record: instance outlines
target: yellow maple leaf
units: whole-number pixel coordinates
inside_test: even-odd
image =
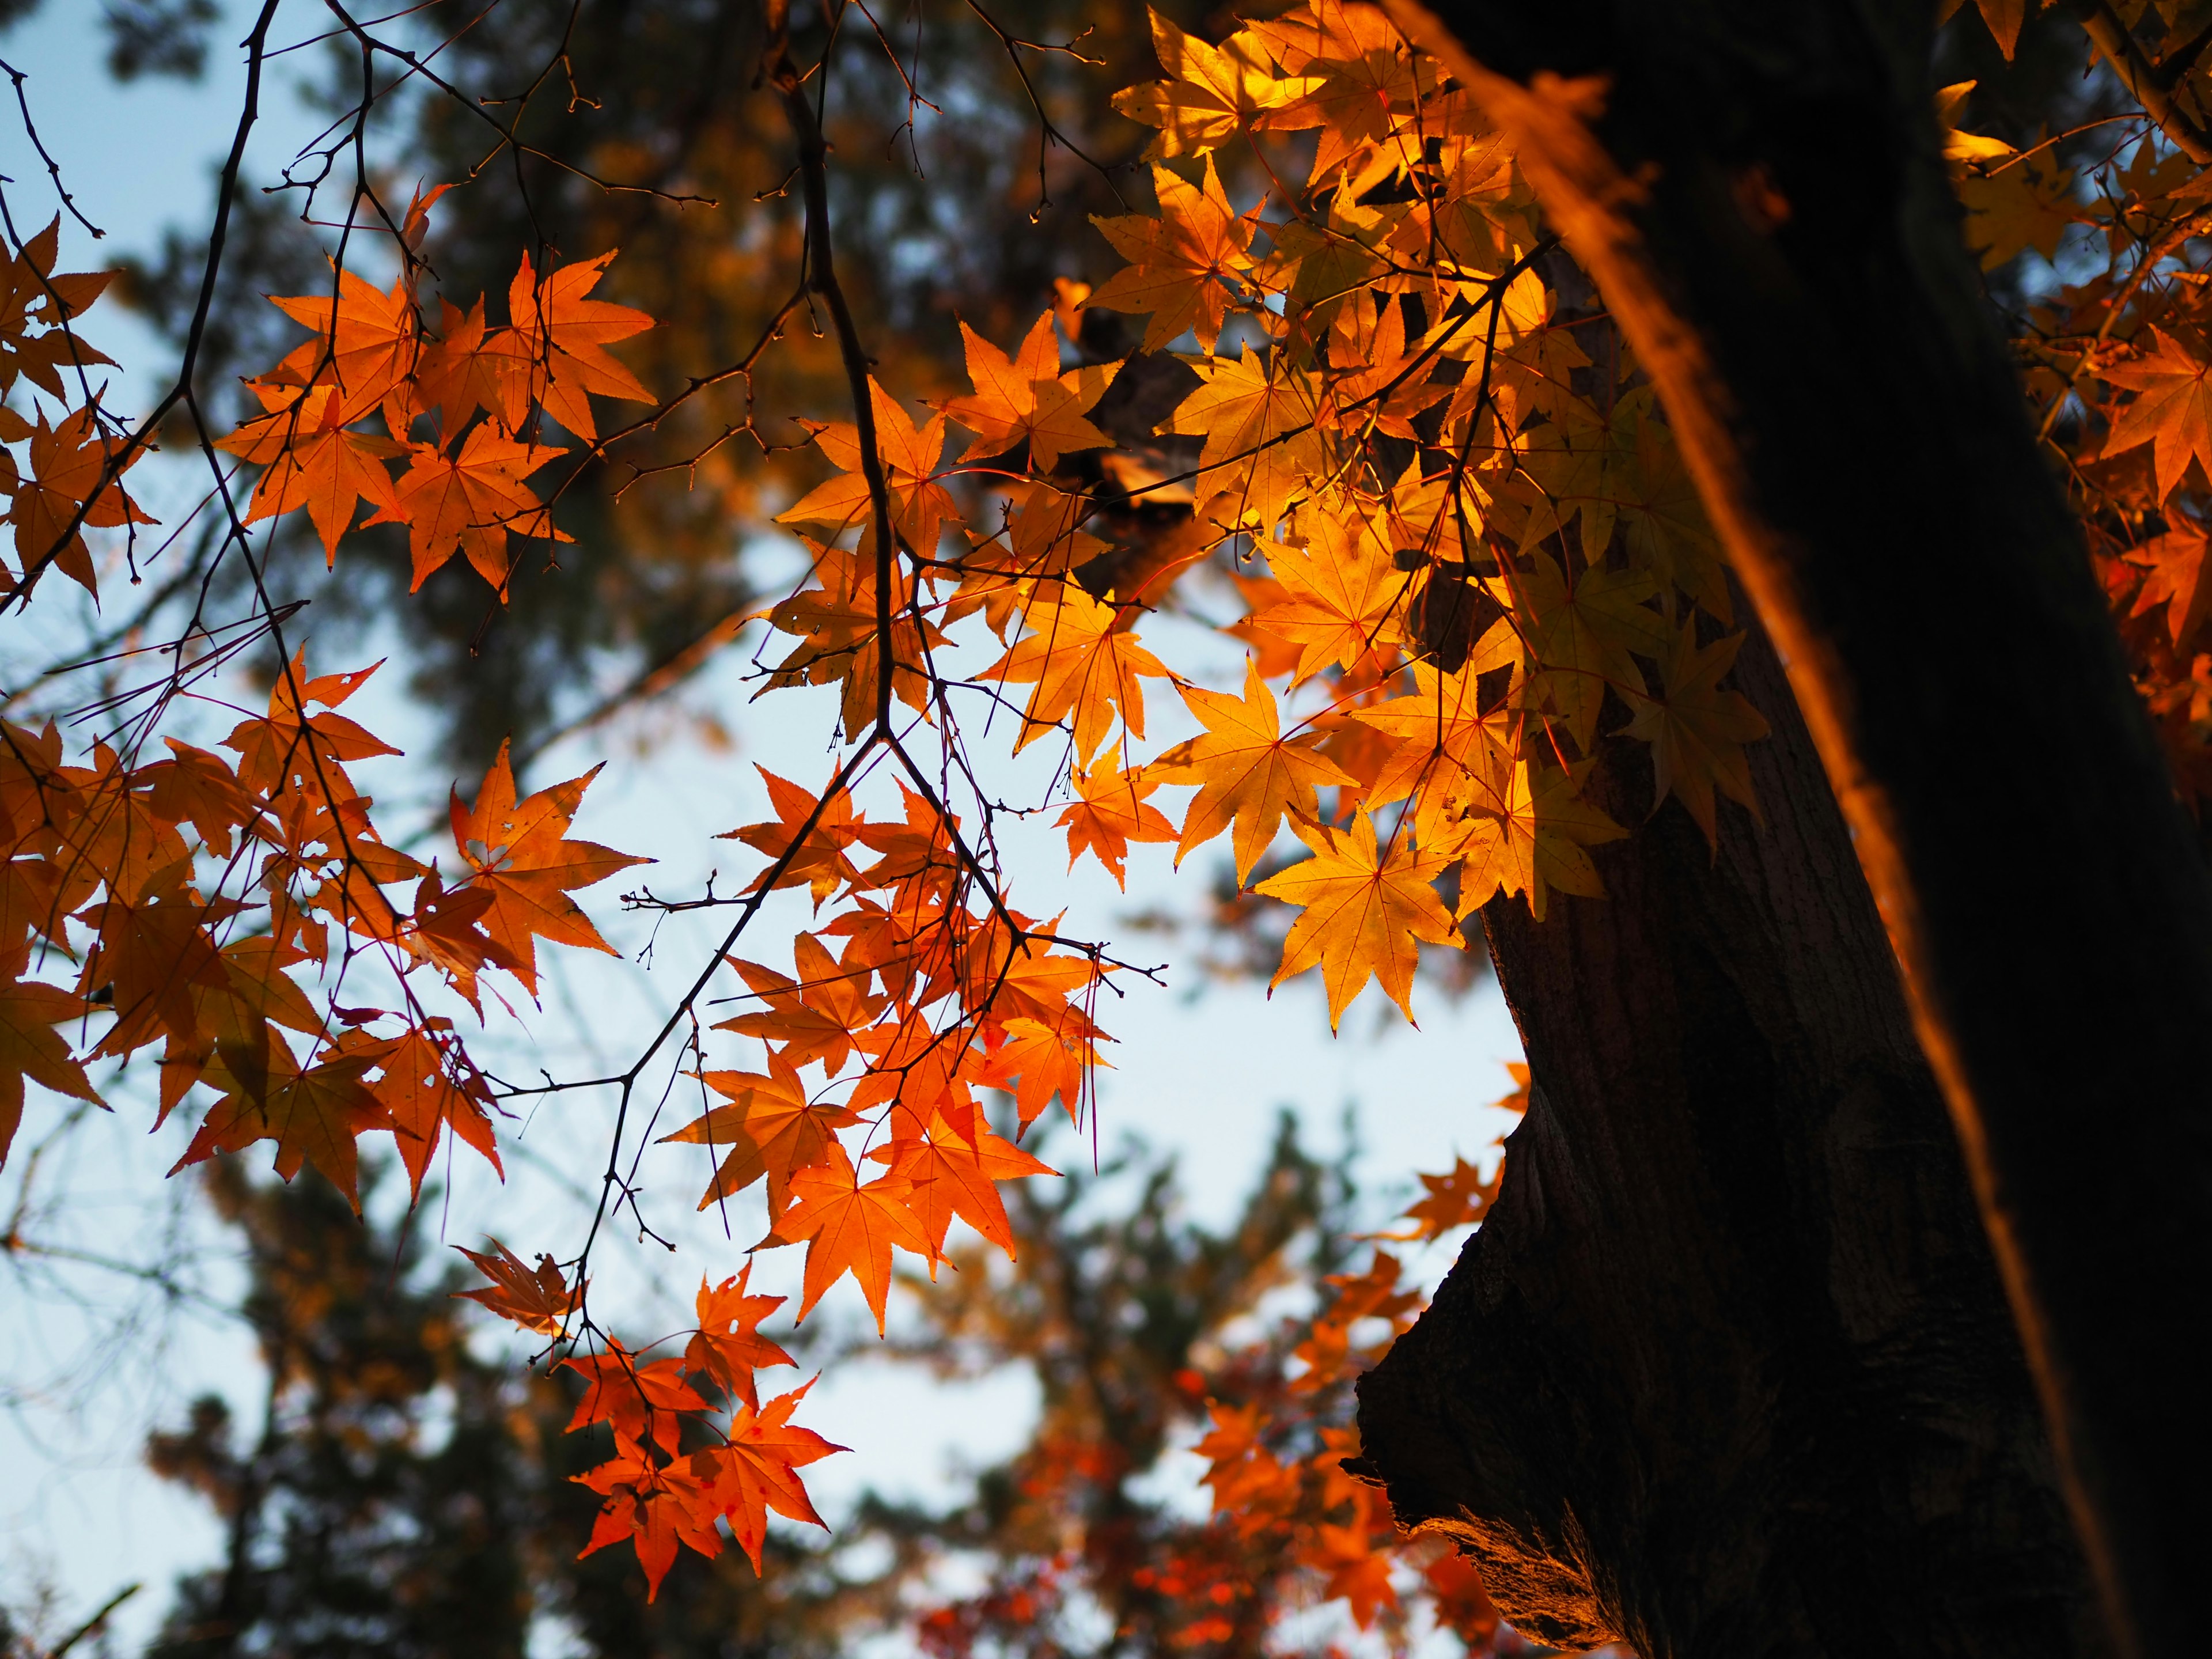
[[[1289,368],[1279,351],[1262,359],[1248,343],[1237,358],[1206,358],[1191,362],[1203,383],[1180,404],[1162,431],[1205,437],[1196,494],[1208,503],[1202,512],[1224,531],[1241,527],[1267,532],[1325,469],[1323,452],[1314,425],[1318,400],[1316,377]]]
[[[1474,783],[1488,779],[1513,758],[1521,719],[1506,696],[1495,696],[1487,711],[1480,705],[1480,678],[1498,665],[1490,660],[1493,653],[1518,653],[1510,625],[1501,619],[1464,671],[1447,675],[1426,661],[1413,665],[1414,692],[1352,712],[1349,718],[1386,736],[1393,744],[1364,795],[1370,806],[1380,806],[1419,793],[1414,828],[1425,843],[1443,840],[1443,817]]]
[[[1166,78],[1127,88],[1113,97],[1115,108],[1135,121],[1160,129],[1144,156],[1151,161],[1211,150],[1229,141],[1265,112],[1284,112],[1324,85],[1320,77],[1279,77],[1256,42],[1242,31],[1217,46],[1187,33],[1154,9],[1150,12],[1153,43]],[[1320,124],[1318,112],[1309,118],[1290,118],[1282,125],[1304,127]]]
[[[1458,915],[1463,918],[1498,893],[1525,892],[1534,918],[1542,921],[1550,889],[1591,897],[1603,896],[1603,884],[1583,848],[1619,839],[1627,833],[1602,810],[1579,798],[1578,790],[1588,765],[1573,772],[1552,768],[1535,774],[1525,761],[1515,763],[1500,789],[1479,785],[1462,799],[1458,842],[1446,844],[1462,859]]]
[[[1445,944],[1453,939],[1453,923],[1431,883],[1450,861],[1448,856],[1415,848],[1402,836],[1380,852],[1370,817],[1362,810],[1347,830],[1297,820],[1292,827],[1316,854],[1261,884],[1255,890],[1304,908],[1285,939],[1283,959],[1269,988],[1318,964],[1322,968],[1333,1031],[1345,1010],[1372,976],[1412,1021],[1409,1000],[1412,976],[1418,962],[1418,942]]]
[[[1219,333],[1236,279],[1250,267],[1248,250],[1254,228],[1231,209],[1209,155],[1201,183],[1194,186],[1164,167],[1153,169],[1159,210],[1158,216],[1095,216],[1093,221],[1129,264],[1090,296],[1089,306],[1150,316],[1141,350],[1161,350],[1187,331],[1194,333],[1202,349],[1210,352]]]
[[[1978,252],[1984,270],[1995,270],[2031,246],[2049,260],[2070,226],[2087,215],[2072,194],[2073,172],[2039,157],[2001,162],[1986,173],[1970,171],[1956,183],[1957,194],[1967,211],[1966,239],[1969,246]]]
[[[1284,599],[1253,614],[1254,627],[1300,647],[1293,686],[1334,664],[1349,670],[1364,659],[1396,645],[1402,636],[1402,611],[1410,585],[1407,574],[1398,571],[1370,528],[1355,514],[1341,516],[1310,503],[1299,512],[1298,526],[1308,537],[1304,549],[1273,543],[1265,548],[1270,570],[1285,591]]]
[[[1492,588],[1509,592],[1528,642],[1535,694],[1547,694],[1579,748],[1589,753],[1605,692],[1609,686],[1626,695],[1645,691],[1645,680],[1630,653],[1663,658],[1674,644],[1666,618],[1645,603],[1658,592],[1653,578],[1639,571],[1587,568],[1570,586],[1556,561],[1539,552],[1531,572],[1510,574]]]
[[[1257,664],[1248,659],[1244,693],[1242,699],[1193,687],[1181,690],[1185,702],[1207,729],[1205,733],[1173,747],[1150,764],[1147,777],[1199,783],[1199,792],[1186,811],[1176,860],[1233,825],[1232,849],[1240,886],[1272,843],[1285,813],[1310,818],[1316,812],[1317,787],[1351,784],[1354,780],[1316,750],[1325,734],[1315,732],[1284,740],[1274,697],[1260,677]]]
[[[1116,711],[1133,736],[1143,737],[1145,726],[1140,677],[1168,677],[1169,670],[1139,645],[1133,633],[1116,629],[1116,612],[1078,587],[1048,582],[1036,585],[1024,618],[1031,631],[979,677],[981,683],[1036,683],[1024,714],[1016,751],[1071,717],[1078,760],[1087,765],[1108,732]]]

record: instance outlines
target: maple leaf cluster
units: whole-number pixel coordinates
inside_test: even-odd
[[[1207,44],[1154,18],[1164,80],[1121,94],[1121,108],[1152,126],[1156,210],[1100,222],[1130,265],[1083,298],[1085,306],[1147,315],[1147,350],[1194,339],[1195,387],[1158,428],[1203,440],[1192,478],[1193,526],[1168,557],[1100,586],[1099,498],[1070,484],[1062,458],[1110,441],[1089,417],[1122,365],[1063,362],[1068,295],[1009,354],[967,332],[972,394],[947,400],[925,427],[871,380],[890,522],[879,527],[853,427],[819,428],[815,443],[840,471],[781,516],[813,549],[815,580],[767,615],[797,646],[768,667],[768,685],[842,683],[844,730],[858,738],[892,696],[919,713],[945,683],[983,689],[1018,712],[1016,750],[1052,733],[1066,740],[1068,846],[1122,878],[1131,842],[1174,842],[1177,860],[1226,835],[1241,884],[1287,830],[1313,854],[1256,890],[1299,908],[1276,979],[1320,968],[1334,1024],[1371,979],[1407,1012],[1419,944],[1446,944],[1494,896],[1521,894],[1540,917],[1553,892],[1602,893],[1588,848],[1626,832],[1580,793],[1604,725],[1650,744],[1657,798],[1678,797],[1712,837],[1722,794],[1757,811],[1744,749],[1765,726],[1725,678],[1739,642],[1718,554],[1648,389],[1602,321],[1603,362],[1585,350],[1543,276],[1547,243],[1503,140],[1376,8],[1323,0]],[[1239,696],[1183,684],[1141,641],[1139,626],[1177,570],[1217,549],[1235,560],[1248,613],[1230,628],[1251,653]],[[1170,679],[1205,733],[1140,763],[1148,680]],[[1277,187],[1237,212],[1216,157],[1232,145],[1261,154]],[[1285,185],[1284,134],[1321,131],[1303,187]],[[955,668],[978,614],[998,639],[996,659]],[[1152,796],[1176,786],[1196,788],[1176,823]],[[983,510],[962,520],[952,487],[981,484]],[[957,461],[948,456],[954,427],[973,435]]]
[[[483,297],[465,312],[441,297],[434,330],[425,313],[412,254],[388,290],[339,268],[331,294],[271,298],[283,314],[314,332],[266,374],[247,383],[266,412],[220,441],[218,447],[263,468],[246,518],[248,524],[305,508],[330,561],[365,502],[376,510],[364,523],[407,525],[415,589],[459,554],[504,598],[520,556],[509,538],[569,540],[526,480],[572,448],[540,441],[548,420],[589,446],[599,441],[591,395],[650,404],[653,398],[606,346],[652,327],[652,319],[637,310],[590,297],[615,254],[538,272],[526,252],[507,294],[507,323],[490,322]],[[413,241],[442,189],[416,203],[405,228]]]
[[[453,813],[465,878],[447,887],[436,869],[381,840],[347,763],[398,753],[338,709],[374,672],[309,677],[302,652],[283,672],[264,714],[239,720],[216,752],[168,738],[167,757],[131,763],[103,742],[82,766],[65,762],[59,730],[6,724],[0,755],[0,837],[4,837],[5,1064],[0,1066],[0,1162],[20,1122],[26,1076],[62,1093],[97,1100],[86,1064],[130,1058],[159,1042],[159,1125],[198,1086],[216,1093],[178,1167],[269,1139],[285,1179],[311,1163],[350,1198],[356,1193],[356,1141],[371,1132],[392,1134],[416,1190],[447,1129],[497,1164],[492,1086],[468,1058],[450,1018],[426,1012],[412,988],[422,975],[478,1006],[482,970],[495,967],[534,988],[534,939],[607,949],[568,892],[639,861],[563,836],[588,777],[550,789],[518,805],[503,752],[471,811]],[[347,969],[367,950],[390,969],[389,1009],[348,1005]],[[104,1025],[76,1054],[56,1025]],[[33,975],[56,964],[76,969],[66,985]],[[386,889],[411,883],[412,894],[396,900]]]
[[[1594,849],[1629,833],[1585,793],[1606,750],[1644,745],[1655,812],[1676,801],[1720,852],[1729,813],[1759,814],[1749,752],[1766,723],[1728,680],[1741,646],[1729,577],[1650,383],[1540,218],[1510,148],[1463,88],[1359,0],[1313,0],[1208,41],[1152,19],[1161,75],[1115,100],[1150,138],[1152,206],[1097,221],[1124,265],[1092,287],[1070,281],[1011,349],[962,325],[969,386],[924,416],[872,373],[815,221],[792,303],[829,306],[854,395],[849,421],[799,422],[829,474],[779,516],[809,557],[805,580],[760,613],[759,691],[833,691],[837,753],[818,791],[761,769],[773,817],[729,830],[760,862],[741,893],[651,908],[737,906],[734,927],[678,1011],[731,1009],[680,1066],[697,1113],[661,1137],[705,1175],[700,1208],[760,1205],[759,1249],[805,1246],[799,1320],[849,1274],[882,1330],[897,1253],[938,1273],[956,1220],[1012,1254],[1002,1182],[1051,1172],[1018,1141],[1054,1103],[1080,1122],[1104,1042],[1094,1003],[1119,963],[1014,906],[995,839],[1006,810],[979,777],[964,712],[1052,763],[1054,829],[1121,883],[1132,845],[1224,847],[1238,887],[1294,908],[1274,981],[1318,969],[1334,1028],[1370,981],[1410,1017],[1420,948],[1468,939],[1484,906],[1604,894]],[[502,982],[537,994],[541,942],[609,948],[571,894],[641,860],[568,836],[592,774],[523,796],[504,749],[469,803],[452,797],[453,878],[384,837],[347,768],[394,751],[339,710],[368,672],[311,677],[264,600],[255,633],[278,645],[275,690],[213,750],[155,735],[162,709],[197,702],[231,650],[180,644],[155,712],[70,761],[56,725],[7,724],[1,766],[0,1159],[21,1116],[25,1083],[94,1100],[90,1065],[159,1048],[159,1121],[191,1100],[198,1126],[179,1167],[268,1139],[285,1178],[309,1162],[353,1196],[360,1137],[391,1133],[416,1190],[447,1130],[497,1164],[495,1086],[427,994],[481,1017]],[[2023,148],[1966,130],[1969,85],[1938,100],[1969,235],[1992,274],[2069,249],[2068,273],[2037,288],[2019,349],[2138,678],[2192,805],[2212,805],[2212,284],[2196,264],[2212,220],[2212,187],[2142,119],[2092,165],[2066,134]],[[644,313],[593,296],[613,255],[516,270],[503,311],[425,298],[421,232],[436,191],[405,215],[388,288],[336,264],[329,292],[274,300],[308,337],[249,386],[262,412],[212,446],[258,473],[231,537],[304,508],[329,561],[358,526],[405,524],[416,588],[458,556],[504,599],[526,540],[565,540],[534,476],[608,451],[592,398],[655,402],[609,347],[651,326]],[[804,1389],[761,1406],[752,1371],[788,1360],[757,1325],[783,1299],[707,1286],[684,1356],[650,1359],[604,1337],[585,1310],[585,1265],[498,1250],[472,1297],[593,1379],[576,1427],[608,1426],[616,1454],[583,1478],[605,1500],[590,1548],[631,1540],[655,1587],[683,1546],[713,1555],[726,1534],[757,1559],[768,1512],[815,1521],[797,1469],[834,1449],[789,1421]],[[1316,1574],[1364,1626],[1392,1603],[1384,1520],[1339,1465],[1352,1442],[1296,1414],[1376,1354],[1413,1310],[1389,1255],[1344,1279],[1279,1376],[1215,1407],[1204,1454],[1225,1528]],[[104,413],[76,322],[107,278],[56,273],[52,226],[5,258],[1,325],[0,403],[0,482],[16,532],[9,596],[21,603],[50,565],[99,596],[92,532],[152,524],[120,484],[144,444]],[[1232,690],[1186,680],[1146,641],[1154,613],[1197,591],[1233,592],[1244,665]],[[1116,449],[1106,407],[1165,357],[1186,389],[1152,430],[1181,477]],[[1465,1162],[1425,1183],[1402,1237],[1429,1239],[1477,1218],[1496,1189]],[[1226,1555],[1154,1570],[1206,1643],[1240,1601]],[[785,963],[740,938],[777,892],[811,901]],[[1091,312],[1140,319],[1142,371],[1091,350]],[[1188,518],[1133,556],[1113,515],[1150,503]],[[1146,702],[1167,688],[1197,732],[1152,751]],[[1480,1591],[1435,1562],[1431,1589],[1481,1617]],[[2017,0],[1982,0],[2008,53],[2021,23]],[[2133,3],[2139,35],[2182,27],[2173,7]],[[794,94],[803,172],[827,155]],[[985,1109],[996,1091],[1019,1123],[1000,1134]]]
[[[2080,159],[2081,134],[2057,133],[2025,149],[1970,130],[1975,82],[1947,87],[1937,100],[1956,188],[1968,212],[1967,234],[1991,272],[2036,262],[2054,276],[2024,313],[2016,343],[2043,437],[2063,467],[2139,690],[2153,715],[2183,797],[2202,825],[2212,822],[2212,587],[2205,566],[2206,526],[2212,521],[2212,410],[2204,386],[2212,368],[2212,303],[2201,260],[2202,240],[2212,227],[2212,175],[2162,137],[2146,115],[2121,120]],[[2192,21],[2171,5],[2124,9],[2148,60],[2171,64],[2174,95],[2191,118],[2202,119],[2212,84],[2193,68]],[[2021,26],[2020,9],[1981,8],[2008,57]]]
[[[0,398],[15,392],[20,384],[43,394],[28,419],[17,409],[0,403],[0,495],[9,501],[14,568],[0,557],[0,597],[16,599],[51,565],[98,598],[99,577],[83,529],[154,524],[118,482],[144,453],[104,410],[85,371],[113,362],[81,336],[76,321],[101,295],[115,273],[57,273],[59,217],[11,254],[0,245]],[[13,446],[25,448],[20,461]]]

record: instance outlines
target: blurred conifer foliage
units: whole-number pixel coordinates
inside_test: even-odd
[[[211,1201],[243,1246],[251,1285],[243,1308],[268,1369],[260,1422],[246,1421],[221,1397],[203,1398],[147,1445],[154,1469],[204,1498],[223,1523],[223,1558],[179,1583],[152,1655],[191,1659],[242,1653],[501,1659],[555,1632],[568,1651],[607,1658],[837,1655],[872,1632],[938,1654],[1259,1653],[1315,1587],[1276,1538],[1215,1518],[1171,1466],[1220,1407],[1279,1391],[1297,1325],[1282,1311],[1346,1261],[1357,1198],[1347,1173],[1304,1152],[1286,1118],[1255,1185],[1231,1225],[1214,1231],[1183,1214],[1173,1164],[1134,1150],[1092,1175],[1071,1143],[1068,1181],[1012,1195],[1018,1262],[975,1250],[932,1294],[906,1299],[910,1320],[888,1361],[962,1379],[1021,1370],[1034,1376],[1039,1413],[1027,1443],[937,1511],[866,1497],[830,1540],[799,1528],[771,1533],[764,1579],[735,1550],[669,1578],[653,1604],[629,1549],[574,1558],[599,1499],[567,1478],[605,1455],[605,1428],[563,1435],[581,1384],[568,1372],[548,1378],[471,1350],[468,1316],[432,1238],[435,1205],[416,1206],[392,1225],[362,1224],[342,1194],[314,1176],[283,1186],[223,1160],[208,1176]],[[1325,1407],[1293,1433],[1343,1415]]]

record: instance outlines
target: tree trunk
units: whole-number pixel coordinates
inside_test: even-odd
[[[2212,1485],[2212,1424],[2194,1368],[2175,1362],[2172,1338],[2212,1297],[2212,890],[2058,488],[2029,430],[2015,375],[1966,256],[1929,106],[1933,0],[1389,0],[1506,129],[1547,211],[1594,279],[1662,397],[1707,507],[1780,653],[1901,964],[1914,1023],[1959,1134],[2119,1648],[2142,1659],[2175,1659],[2195,1650],[2201,1508]]]
[[[1570,1649],[1625,1639],[1647,1659],[1803,1656],[2071,1659],[2103,1651],[2091,1583],[2069,1524],[2031,1382],[1940,1093],[1917,1046],[1886,939],[1845,828],[1771,648],[1755,631],[1739,656],[1735,680],[1774,727],[1751,751],[1765,826],[1727,806],[1717,857],[1675,803],[1601,855],[1607,898],[1559,901],[1540,925],[1518,901],[1494,900],[1483,916],[1534,1079],[1528,1116],[1510,1141],[1503,1191],[1425,1315],[1359,1387],[1362,1442],[1401,1523],[1455,1534],[1475,1550],[1493,1601],[1525,1634]],[[1606,809],[1632,823],[1649,809],[1651,780],[1643,744],[1609,743],[1591,786]]]

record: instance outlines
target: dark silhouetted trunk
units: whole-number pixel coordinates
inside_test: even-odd
[[[1589,273],[1659,389],[1713,521],[1778,647],[1903,971],[1914,1025],[1950,1113],[2042,1397],[2073,1510],[2121,1650],[2151,1659],[2194,1651],[2201,1508],[2212,1485],[2212,1417],[2172,1342],[2212,1294],[2212,891],[2057,484],[2032,438],[2014,371],[1965,254],[1929,109],[1930,0],[1389,0],[1506,130],[1547,214]],[[1549,998],[1638,1021],[1648,994],[1684,1023],[1720,1095],[1757,1097],[1784,1058],[1801,1065],[1864,994],[1861,977],[1790,959],[1830,945],[1793,933],[1803,917],[1753,904],[1731,933],[1709,932],[1711,957],[1796,971],[1793,1022],[1741,1051],[1726,1046],[1754,1017],[1747,968],[1697,971],[1646,925],[1639,948],[1570,953],[1499,921],[1500,945],[1548,1093],[1563,1172],[1610,1169],[1595,1095],[1568,1108],[1547,1073],[1578,1041],[1607,1046],[1620,1070],[1582,1073],[1612,1116],[1641,1109],[1647,1032],[1561,1026]],[[1932,1376],[1983,1332],[1961,1312],[1912,1325],[1899,1361]],[[1775,1173],[1822,1169],[1825,1114],[1793,1103],[1772,1143]],[[1673,1400],[1631,1370],[1617,1429],[1674,1435]],[[1894,1243],[1916,1285],[1957,1243],[1907,1232]],[[1730,1497],[1716,1488],[1668,1523],[1718,1528]],[[1601,1223],[1629,1196],[1622,1175],[1588,1189]],[[1651,1570],[1609,1549],[1592,1565],[1630,1584]],[[1663,988],[1599,988],[1586,976],[1655,975]],[[1850,1098],[1848,1066],[1801,1098]],[[1715,1389],[1757,1390],[1715,1361]],[[1573,1504],[1642,1500],[1574,1491]],[[1818,1514],[1827,1497],[1804,1488],[1795,1500]],[[1567,1203],[1544,1182],[1543,1216]],[[1601,933],[1638,923],[1571,920]],[[1715,1145],[1699,1168],[1738,1156]]]
[[[1473,1545],[1499,1608],[1529,1636],[1570,1648],[1626,1639],[1648,1659],[1911,1656],[2068,1659],[2103,1651],[2091,1584],[2068,1520],[2031,1382],[1940,1093],[1917,1046],[1884,933],[1841,817],[1771,649],[1754,634],[1739,657],[1735,680],[1775,728],[1751,753],[1765,827],[1728,808],[1717,856],[1675,803],[1602,855],[1605,901],[1558,900],[1540,925],[1518,900],[1492,902],[1483,919],[1532,1066],[1531,1110],[1510,1143],[1503,1192],[1428,1311],[1359,1389],[1365,1454],[1402,1522],[1450,1531]],[[1643,744],[1608,744],[1593,785],[1601,805],[1632,824],[1648,811],[1651,786]]]

